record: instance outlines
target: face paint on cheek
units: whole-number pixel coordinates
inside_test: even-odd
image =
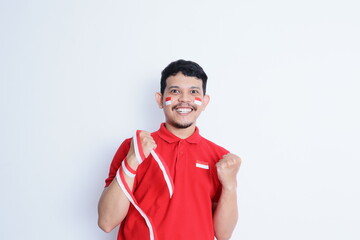
[[[172,103],[171,98],[172,97],[167,97],[165,100],[165,105],[167,106],[171,104]]]
[[[202,104],[202,99],[197,97],[196,97],[194,101],[194,105],[195,104],[199,106],[203,105]]]

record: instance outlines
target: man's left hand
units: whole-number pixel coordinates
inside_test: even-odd
[[[230,153],[229,153],[225,155],[224,155],[222,159],[216,164],[219,181],[221,182],[222,186],[223,189],[230,190],[235,190],[237,186],[237,181],[236,176],[241,164],[241,158],[234,154]]]

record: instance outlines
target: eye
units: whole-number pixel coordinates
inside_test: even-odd
[[[192,91],[191,89],[191,94],[198,94],[200,92],[198,90],[194,89]]]
[[[173,89],[169,92],[175,94],[177,94],[181,92],[177,89]]]

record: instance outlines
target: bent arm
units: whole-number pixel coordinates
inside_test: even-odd
[[[237,194],[237,173],[240,167],[241,159],[237,156],[230,153],[224,156],[216,165],[219,180],[222,185],[222,190],[220,198],[218,203],[215,209],[213,218],[214,222],[214,229],[215,235],[218,240],[229,240],[235,227],[237,222],[238,217]]]
[[[215,209],[214,216],[214,229],[217,240],[229,240],[236,225],[238,217],[237,196],[236,188],[234,189],[227,189],[223,188],[219,201]]]
[[[98,224],[101,229],[106,232],[112,231],[116,226],[120,224],[127,215],[130,203],[126,196],[120,187],[115,177],[110,185],[104,190],[100,198],[98,206]],[[155,148],[156,144],[149,132],[141,131],[140,136],[142,147],[145,157],[149,155],[151,150]],[[136,158],[134,150],[133,142],[132,140],[129,151],[126,157],[126,161],[131,168],[135,170],[138,168],[139,163]],[[124,174],[125,181],[127,182],[129,189],[133,190],[134,184],[134,179]]]
[[[115,227],[121,223],[126,216],[130,205],[129,201],[120,187],[115,177],[110,185],[106,188],[104,190],[100,198],[98,206],[98,224],[101,229],[106,232],[112,231]],[[130,178],[124,174],[125,179],[130,189],[133,189],[134,182],[134,178]]]

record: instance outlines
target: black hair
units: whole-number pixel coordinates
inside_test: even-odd
[[[206,86],[208,77],[200,65],[194,62],[180,59],[169,64],[161,73],[161,77],[160,88],[161,94],[164,94],[164,91],[166,87],[166,81],[169,76],[173,76],[180,72],[186,76],[193,77],[195,77],[201,80],[202,80],[202,85],[204,96],[206,92]]]

